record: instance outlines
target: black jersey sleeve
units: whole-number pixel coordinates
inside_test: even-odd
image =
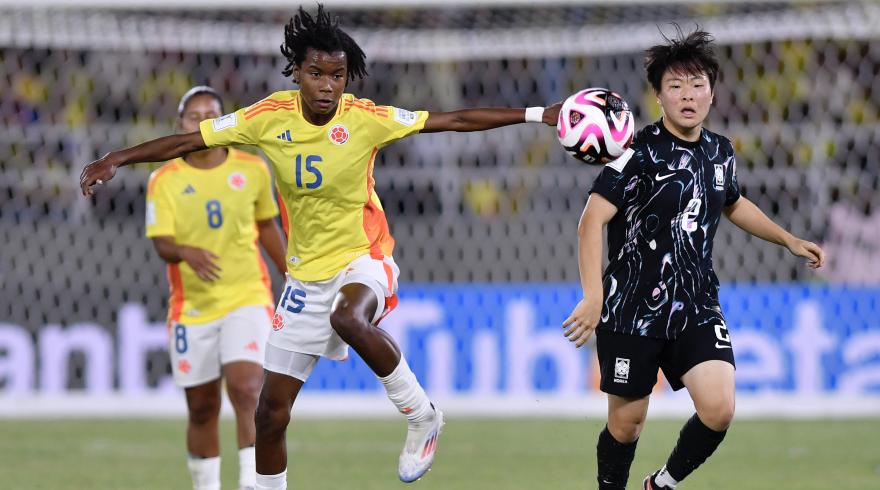
[[[594,182],[590,190],[590,194],[597,193],[605,198],[620,210],[624,204],[624,193],[628,182],[635,173],[638,166],[638,160],[634,155],[633,150],[628,150],[620,158],[605,165],[603,169]]]
[[[739,199],[741,194],[740,191],[737,178],[736,163],[736,159],[731,148],[731,159],[727,171],[728,174],[726,180],[727,184],[726,189],[726,194],[724,204],[725,208],[733,204]]]

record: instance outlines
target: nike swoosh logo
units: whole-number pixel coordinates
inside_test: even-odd
[[[732,348],[732,346],[730,345],[723,345],[717,342],[716,341],[715,347],[718,349],[728,348]]]
[[[660,181],[664,180],[675,175],[674,173],[672,173],[662,176],[659,174],[658,173],[654,180]]]

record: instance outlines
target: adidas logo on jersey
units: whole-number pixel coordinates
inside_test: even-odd
[[[182,193],[184,195],[190,194],[194,194],[196,192],[193,186],[191,185],[187,185],[187,186]]]
[[[282,140],[284,141],[291,142],[292,140],[291,134],[289,129],[275,137],[277,138],[276,139]]]

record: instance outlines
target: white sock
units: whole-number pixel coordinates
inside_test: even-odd
[[[287,490],[287,482],[286,478],[287,470],[285,469],[284,471],[276,475],[263,475],[256,472],[256,490]]]
[[[251,446],[239,450],[239,488],[256,487],[255,455],[255,447]]]
[[[664,466],[656,476],[655,481],[658,485],[669,488],[674,489],[679,481],[674,480]]]
[[[425,392],[410,369],[405,359],[401,356],[400,362],[391,374],[386,377],[379,377],[387,392],[389,398],[403,415],[411,422],[421,422],[432,417],[435,412]]]
[[[189,456],[187,463],[191,476],[194,490],[220,490],[220,457],[204,458],[200,458]]]

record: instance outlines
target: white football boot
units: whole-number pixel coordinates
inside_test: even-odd
[[[404,447],[399,458],[399,477],[402,482],[409,483],[418,480],[431,468],[437,445],[444,423],[444,417],[441,410],[434,408],[434,415],[431,419],[417,423],[408,422],[408,431]]]

